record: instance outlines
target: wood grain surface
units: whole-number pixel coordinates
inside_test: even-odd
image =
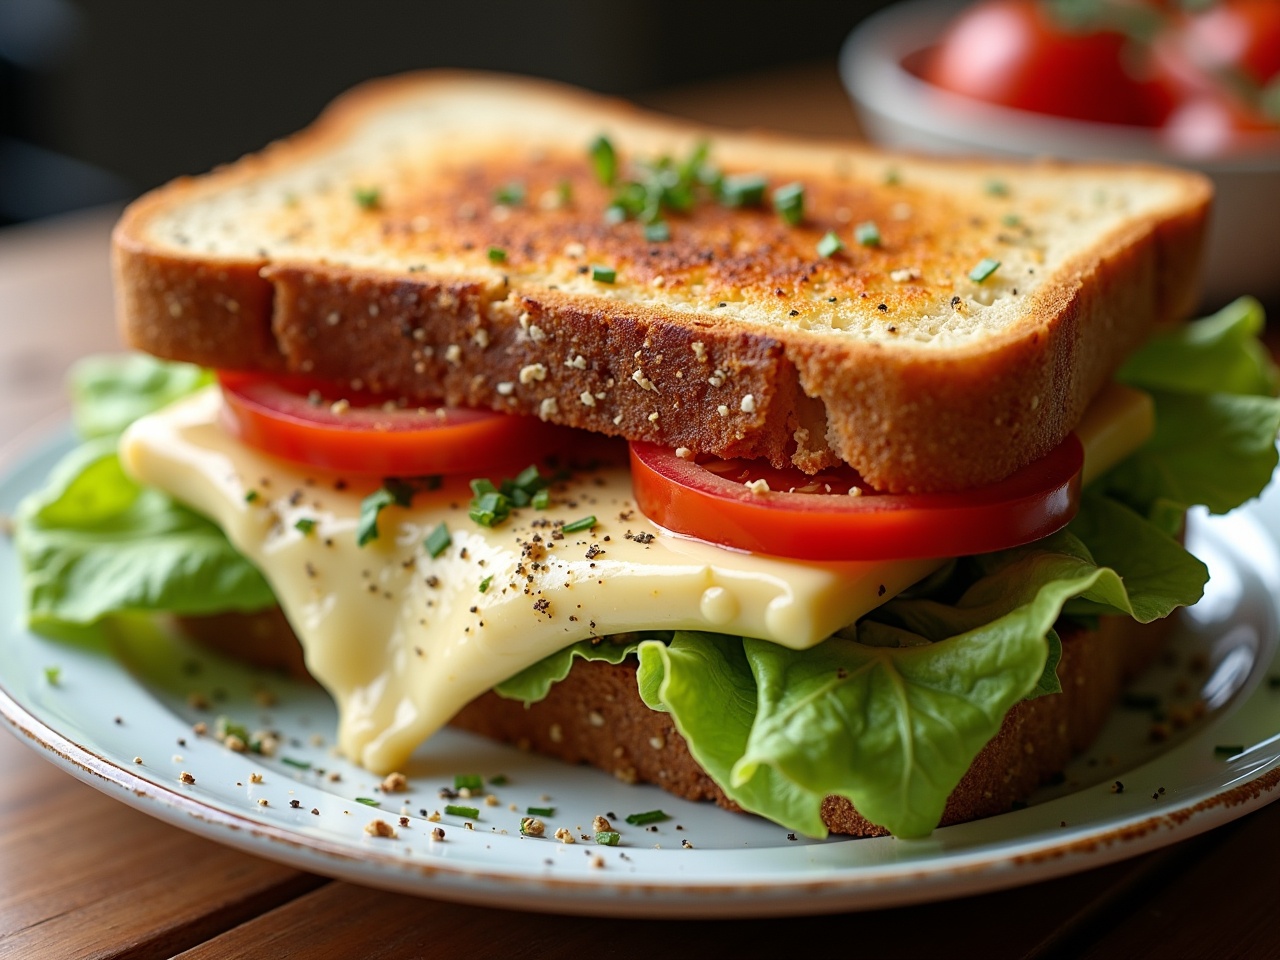
[[[458,905],[371,890],[311,875],[231,850],[147,817],[54,768],[16,736],[0,737],[0,958],[428,957],[748,957],[805,954],[889,957],[1272,957],[1280,955],[1280,935],[1275,928],[1274,865],[1280,861],[1280,803],[1209,834],[1137,859],[1032,886],[933,905],[822,918],[696,922],[569,918]],[[61,382],[68,364],[83,354],[115,348],[106,240],[116,212],[108,209],[0,232],[0,449],[65,410]],[[830,67],[775,73],[652,98],[654,104],[709,120],[847,134],[855,129]]]

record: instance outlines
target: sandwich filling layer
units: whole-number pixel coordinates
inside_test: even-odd
[[[389,505],[378,519],[379,535],[362,546],[357,544],[362,500],[374,488],[282,462],[232,439],[219,425],[220,394],[212,387],[135,423],[121,442],[122,463],[139,482],[164,491],[214,520],[237,550],[262,571],[302,643],[310,673],[335,696],[340,716],[339,743],[345,755],[383,774],[403,765],[414,748],[478,695],[574,642],[640,630],[698,630],[760,639],[797,650],[811,648],[937,569],[942,560],[816,563],[747,554],[666,533],[636,511],[627,470],[614,465],[579,471],[555,486],[548,510],[522,510],[496,528],[478,525],[468,518],[466,478],[447,478],[437,489],[419,492],[408,509]],[[1086,451],[1085,480],[1109,468],[1139,446],[1151,432],[1151,401],[1141,393],[1115,386],[1095,404],[1078,431]],[[426,541],[443,524],[449,543],[437,552]],[[596,518],[587,530],[563,533],[587,515]]]

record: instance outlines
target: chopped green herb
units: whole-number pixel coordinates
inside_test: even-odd
[[[990,258],[984,258],[968,273],[969,279],[976,283],[982,283],[995,273],[1001,265],[1001,261]]]
[[[762,174],[742,174],[724,177],[720,185],[720,196],[723,203],[731,207],[750,207],[762,205],[768,181]]]
[[[434,528],[424,541],[424,547],[432,559],[439,558],[451,544],[451,536],[443,520]]]
[[[457,774],[454,778],[454,788],[459,790],[463,789],[476,790],[483,789],[483,780],[481,776],[477,774]]]
[[[644,228],[644,237],[647,242],[666,242],[670,240],[670,228],[666,221],[659,220],[652,223],[646,224]]]
[[[662,822],[670,819],[670,816],[660,809],[627,815],[625,819],[628,824],[639,826]]]
[[[591,276],[593,281],[602,283],[613,284],[616,280],[616,269],[614,268],[601,265],[592,265],[591,270]]]
[[[550,504],[550,491],[544,488],[535,492],[531,500],[532,507],[537,510],[544,510],[548,508]]]
[[[817,244],[817,251],[820,256],[826,258],[833,256],[837,253],[844,249],[844,245],[837,234],[833,231],[828,231]]]
[[[219,716],[215,722],[215,738],[220,741],[224,741],[229,737],[235,737],[250,746],[252,738],[246,727],[232,721],[227,716]]]
[[[387,507],[393,505],[404,507],[410,507],[415,489],[412,484],[393,478],[386,478],[380,488],[362,500],[356,532],[356,544],[362,547],[379,537],[378,519],[381,512]]]
[[[878,227],[874,221],[867,221],[859,224],[855,227],[854,236],[856,241],[861,245],[867,247],[880,247],[882,240]]]
[[[890,168],[885,171],[883,181],[885,185],[893,186],[900,185],[902,181],[900,171],[896,168]]]
[[[493,580],[493,575],[489,575],[484,578],[481,581],[478,588],[480,593],[486,593]]]
[[[506,786],[509,782],[509,778],[503,774],[499,774],[489,778],[489,783],[494,786]]]
[[[774,208],[784,222],[791,226],[798,225],[804,218],[804,185],[799,182],[793,182],[773,190],[772,199]]]
[[[372,807],[380,807],[381,801],[377,799],[364,797],[357,797],[353,799],[358,803]]]
[[[493,527],[499,524],[509,517],[512,505],[510,499],[501,493],[494,491],[489,491],[479,495],[471,501],[468,514],[471,520],[483,526]]]
[[[988,195],[999,197],[1005,197],[1009,195],[1009,186],[1003,181],[994,179],[986,182],[985,191]]]
[[[620,841],[620,834],[615,831],[601,831],[594,834],[594,838],[595,842],[600,845],[611,846],[618,846]]]
[[[549,807],[528,807],[526,811],[530,816],[541,817],[551,817],[555,815],[555,808]]]
[[[1243,745],[1216,745],[1214,748],[1214,755],[1218,757],[1230,757],[1238,755],[1244,751]]]
[[[505,206],[516,206],[523,203],[526,195],[525,185],[519,181],[513,181],[497,189],[494,194],[495,203]]]
[[[566,524],[562,528],[562,532],[567,533],[574,533],[591,529],[597,522],[595,515],[588,515]]]
[[[487,253],[488,259],[492,262],[498,263],[505,262],[507,258],[507,253],[503,248],[495,247],[489,247]]]
[[[358,187],[353,190],[353,197],[358,206],[365,210],[374,210],[380,207],[381,203],[381,193],[379,189],[375,187]]]
[[[52,686],[56,686],[59,684],[61,675],[61,668],[57,666],[48,666],[44,668],[45,680]]]
[[[284,764],[302,770],[309,770],[312,765],[310,762],[296,759],[282,755],[281,760]]]
[[[573,189],[572,182],[567,179],[562,179],[557,183],[556,192],[557,206],[566,207],[572,203],[573,197]]]
[[[1003,215],[1001,221],[1003,225],[1011,227],[1016,227],[1020,226],[1022,222],[1021,218],[1018,214],[1010,212]]]
[[[599,135],[590,143],[589,152],[595,173],[600,182],[606,186],[612,186],[616,180],[617,172],[617,155],[611,142],[605,135]]]
[[[445,813],[453,816],[457,816],[467,818],[478,819],[479,815],[479,809],[474,807],[450,804],[445,807]]]
[[[311,534],[314,530],[317,522],[313,518],[298,518],[294,525],[295,529],[306,535]]]
[[[245,502],[252,503],[260,499],[260,495],[258,491],[250,488],[244,495]]]
[[[540,471],[536,464],[531,464],[520,472],[512,481],[515,487],[528,491],[536,489],[542,479]]]
[[[626,208],[622,205],[617,203],[613,203],[608,206],[604,213],[604,218],[606,223],[613,224],[621,223],[627,220],[628,216]]]

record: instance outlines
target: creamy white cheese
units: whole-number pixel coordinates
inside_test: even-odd
[[[549,510],[520,509],[496,529],[469,520],[467,478],[450,478],[437,490],[417,493],[410,508],[386,507],[379,520],[380,537],[361,548],[355,540],[361,501],[376,485],[293,465],[242,445],[219,426],[220,394],[212,388],[135,423],[121,442],[124,467],[139,481],[164,490],[217,522],[237,549],[263,571],[302,644],[310,673],[334,696],[339,712],[338,743],[345,755],[381,774],[402,766],[412,750],[470,700],[546,656],[578,640],[644,629],[696,629],[758,637],[799,649],[811,647],[937,568],[939,560],[817,563],[756,556],[674,536],[650,524],[636,508],[625,466],[580,472],[554,488]],[[1142,439],[1141,403],[1129,397],[1090,417],[1097,426],[1082,430],[1091,474],[1133,449]],[[442,522],[452,541],[438,558],[431,557],[423,541]],[[598,518],[590,531],[557,535],[556,522],[570,523],[587,515]]]

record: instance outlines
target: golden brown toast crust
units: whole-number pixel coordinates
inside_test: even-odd
[[[342,97],[307,131],[205,177],[175,181],[130,206],[114,238],[120,322],[127,342],[158,355],[224,368],[302,371],[399,395],[536,415],[571,426],[728,456],[758,456],[815,469],[844,458],[883,490],[962,489],[1001,478],[1059,443],[1122,359],[1156,327],[1191,310],[1210,188],[1197,176],[1154,169],[968,164],[885,155],[862,146],[709,130],[552,85],[464,74],[428,74],[375,82]],[[257,212],[246,237],[234,234],[238,216],[186,236],[182,212],[306,166],[356,136],[367,118],[420,100],[428,111],[457,101],[487,103],[496,96],[515,103],[498,123],[547,121],[541,134],[518,131],[503,148],[461,145],[452,159],[424,162],[430,176],[415,176],[390,160],[373,175],[364,167],[298,201],[281,187],[274,201],[243,201]],[[647,242],[639,223],[605,224],[611,191],[595,180],[584,146],[590,132],[607,131],[631,160],[683,154],[700,137],[711,140],[713,158],[731,172],[766,171],[772,187],[799,179],[806,189],[806,220],[789,228],[769,209],[731,209],[703,200],[687,216],[670,214],[671,241]],[[1104,220],[1084,201],[1085,182],[1119,198],[1150,183],[1165,193],[1149,209]],[[1068,225],[1054,198],[1057,189],[1087,239],[1036,273],[1036,261]],[[978,337],[962,332],[990,296],[1013,303],[1006,318]],[[980,287],[966,274],[982,255],[1004,258],[1002,272]],[[377,203],[360,209],[350,191],[373,178],[381,188]],[[494,191],[513,180],[524,185],[524,203],[494,204]],[[817,240],[836,231],[847,248],[834,258],[817,255]],[[858,246],[852,224],[875,221],[880,245]],[[542,202],[565,180],[573,200],[563,208]],[[613,285],[590,281],[592,263],[616,269]]]

